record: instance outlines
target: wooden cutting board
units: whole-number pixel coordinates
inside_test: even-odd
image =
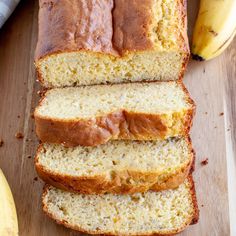
[[[34,51],[37,39],[37,27],[38,1],[22,0],[14,13],[5,25],[0,31],[0,136],[4,141],[4,145],[0,149],[0,166],[3,170],[11,186],[15,200],[18,213],[20,236],[47,235],[78,235],[78,234],[56,224],[45,216],[41,209],[41,195],[43,183],[38,179],[35,171],[33,158],[38,142],[34,130],[34,123],[31,114],[38,101],[37,92],[40,86],[36,82],[33,61]],[[236,39],[226,53],[216,59],[206,63],[190,62],[184,81],[197,105],[197,111],[192,132],[192,138],[196,153],[196,170],[194,174],[200,212],[200,220],[198,224],[188,228],[182,235],[200,236],[211,235],[228,236],[230,232],[228,198],[226,154],[226,139],[229,154],[229,143],[235,144],[235,132],[233,118],[236,114],[234,88],[236,89],[236,68],[235,64],[236,44]],[[189,26],[190,32],[196,15],[197,1],[189,1]],[[20,132],[24,135],[24,139],[16,139],[15,133]],[[200,162],[208,157],[210,164],[203,166]]]

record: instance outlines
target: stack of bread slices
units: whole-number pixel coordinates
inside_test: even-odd
[[[198,213],[194,185],[191,174],[194,166],[194,153],[189,135],[195,110],[195,106],[182,82],[182,80],[189,56],[186,21],[186,5],[184,0],[87,0],[39,0],[39,32],[35,60],[39,80],[46,91],[34,113],[37,134],[41,142],[35,157],[35,164],[38,174],[46,183],[43,193],[43,210],[58,223],[82,232],[92,234],[119,235],[166,235],[175,234],[185,229],[190,224],[198,221]]]

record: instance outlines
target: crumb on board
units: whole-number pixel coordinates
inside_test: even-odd
[[[34,181],[37,181],[38,179],[38,177],[36,177],[35,176]]]
[[[208,113],[209,112],[205,112],[206,116]]]
[[[213,127],[216,129],[217,127],[218,126]]]
[[[24,137],[24,136],[21,132],[17,132],[15,135],[16,138],[19,139],[23,139]]]
[[[224,112],[222,112],[218,115],[221,116],[225,115],[224,114]]]
[[[3,139],[0,139],[0,146],[1,148],[4,144],[4,143]]]
[[[34,113],[30,113],[32,114],[30,115],[33,120],[34,118]]]
[[[30,159],[31,157],[31,155],[28,155],[27,158]]]
[[[230,128],[228,128],[227,131],[230,131]]]
[[[204,159],[206,160],[201,161],[201,165],[205,166],[206,165],[208,164],[208,158]]]
[[[37,94],[40,96],[38,97],[43,97],[46,91],[44,90],[41,90],[37,91]]]
[[[201,206],[202,207],[204,207],[203,203]]]
[[[17,115],[17,118],[20,118],[20,115]]]

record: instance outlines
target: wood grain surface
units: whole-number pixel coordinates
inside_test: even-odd
[[[33,63],[34,52],[37,39],[37,24],[38,0],[22,0],[14,13],[0,31],[0,139],[4,140],[4,144],[0,149],[0,166],[3,170],[12,189],[16,204],[19,222],[20,236],[79,235],[79,234],[57,225],[43,214],[41,207],[41,195],[43,183],[38,179],[34,167],[34,155],[38,142],[34,132],[34,121],[31,114],[38,101],[37,91],[41,88],[36,82],[35,71]],[[197,105],[197,111],[192,132],[192,139],[197,154],[196,169],[194,174],[200,211],[200,220],[198,224],[190,227],[180,235],[203,236],[230,236],[230,229],[229,216],[235,217],[236,210],[229,213],[228,186],[230,190],[235,182],[234,175],[232,169],[235,164],[236,126],[235,118],[236,114],[236,72],[236,38],[227,51],[221,56],[214,60],[202,63],[190,61],[184,81]],[[190,0],[188,9],[190,34],[196,14],[197,2]],[[235,191],[230,191],[230,210],[234,208],[233,198]],[[20,132],[24,135],[24,139],[16,139],[15,134]],[[208,157],[210,163],[204,166],[200,163]],[[227,180],[227,158],[228,162],[229,184]],[[232,228],[232,235],[236,235]]]

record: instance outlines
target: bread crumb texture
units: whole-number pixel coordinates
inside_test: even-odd
[[[129,84],[107,85],[88,86],[76,88],[53,89],[48,91],[41,103],[36,110],[36,115],[44,117],[55,117],[58,119],[72,119],[81,118],[83,119],[102,116],[116,111],[125,110],[129,112],[149,114],[165,114],[166,118],[171,117],[173,113],[178,112],[181,114],[193,107],[193,105],[180,84],[176,82],[159,82],[155,83],[133,83]]]
[[[48,187],[45,192],[43,198],[44,211],[58,222],[64,224],[68,227],[76,229],[85,232],[96,234],[131,235],[147,235],[156,233],[161,234],[176,233],[182,230],[190,224],[195,214],[195,210],[194,202],[191,190],[191,183],[187,181],[174,190],[167,190],[159,192],[153,192],[139,193],[132,195],[116,195],[112,194],[94,195],[75,194],[57,189],[53,187]]]
[[[133,171],[155,173],[174,173],[176,169],[181,169],[181,167],[186,167],[192,159],[192,149],[189,141],[184,138],[171,138],[171,139],[160,141],[141,141],[143,142],[135,141],[111,141],[106,144],[100,145],[96,147],[85,147],[79,146],[72,148],[66,148],[61,145],[44,143],[37,156],[37,164],[50,171],[63,175],[72,175],[73,177],[80,176],[94,176],[104,174],[109,178],[114,171],[127,171],[125,170]]]

